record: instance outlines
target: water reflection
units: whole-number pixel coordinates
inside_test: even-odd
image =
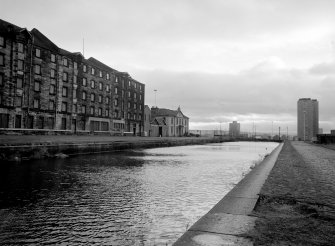
[[[172,243],[193,223],[204,214],[228,192],[242,177],[242,173],[246,173],[253,162],[263,155],[271,151],[277,144],[271,143],[227,143],[206,145],[164,148],[96,155],[89,155],[66,159],[36,161],[19,164],[0,164],[0,244],[29,244],[42,243],[74,245],[83,244],[110,245],[163,245]]]

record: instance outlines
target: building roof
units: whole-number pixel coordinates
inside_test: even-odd
[[[152,114],[154,117],[159,116],[176,117],[177,117],[178,113],[180,113],[184,116],[182,117],[189,118],[183,114],[180,109],[180,107],[179,106],[177,110],[173,110],[162,108],[152,107],[151,112],[152,110]]]
[[[35,28],[30,31],[30,32],[34,38],[34,44],[38,46],[55,52],[59,52],[60,49],[51,41],[44,35],[38,30]]]
[[[1,19],[0,20],[0,33],[9,33],[11,31],[19,32],[20,31],[25,29],[20,27],[19,27],[11,23],[5,21]]]
[[[112,68],[96,59],[92,57],[88,58],[90,59],[87,59],[87,61],[89,64],[99,68],[103,70],[108,71],[118,72],[118,71]]]

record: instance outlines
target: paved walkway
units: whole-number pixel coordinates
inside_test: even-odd
[[[254,216],[258,217],[255,228],[250,234],[256,245],[334,245],[335,239],[335,151],[323,147],[302,142],[286,142],[279,156],[277,161],[261,191],[260,200],[254,211]]]

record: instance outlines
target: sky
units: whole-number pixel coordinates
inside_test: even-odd
[[[311,98],[319,100],[319,126],[326,133],[335,127],[335,1],[331,0],[163,0],[28,0],[0,0],[0,18],[29,30],[36,28],[44,34],[58,46],[72,52],[82,52],[86,58],[93,57],[120,71],[126,71],[135,79],[145,84],[145,104],[162,108],[177,109],[179,105],[183,113],[190,118],[190,129],[222,129],[228,129],[229,122],[236,120],[241,123],[241,131],[251,132],[254,125],[258,132],[277,132],[279,128],[290,134],[296,134],[297,122],[297,102],[299,98]]]

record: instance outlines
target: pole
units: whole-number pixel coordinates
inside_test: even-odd
[[[280,126],[279,128],[279,142],[280,140]]]
[[[155,94],[155,105],[157,108],[156,100],[156,96],[157,90],[156,89],[154,90]]]

